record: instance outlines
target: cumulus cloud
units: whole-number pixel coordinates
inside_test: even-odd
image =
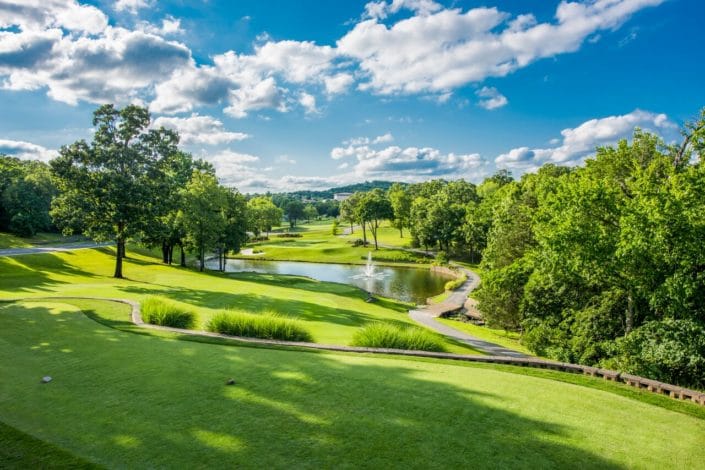
[[[202,116],[197,114],[193,114],[189,117],[183,118],[161,116],[154,120],[153,125],[154,128],[164,127],[178,131],[180,135],[182,144],[194,144],[217,145],[243,140],[250,136],[244,133],[226,131],[221,121],[211,116]]]
[[[508,102],[507,98],[499,92],[496,88],[486,86],[476,91],[476,95],[480,98],[479,105],[484,108],[488,110],[493,110],[505,106]]]
[[[634,13],[644,8],[660,4],[665,0],[603,0],[581,3],[561,1],[556,11],[554,22],[539,23],[533,15],[527,14],[512,18],[509,14],[494,8],[477,7],[464,12],[460,9],[421,9],[418,5],[426,2],[415,2],[417,14],[388,26],[382,20],[395,4],[408,4],[413,2],[372,2],[367,9],[369,19],[360,22],[336,43],[340,52],[359,61],[360,67],[368,78],[359,87],[379,94],[445,92],[472,82],[480,82],[488,77],[502,77],[539,59],[577,50],[586,39],[599,31],[618,27]]]
[[[133,14],[137,14],[140,9],[147,8],[151,6],[151,2],[148,0],[118,0],[115,2],[114,9],[117,11],[125,11],[129,12]]]
[[[57,156],[58,152],[55,150],[51,150],[39,145],[23,141],[5,140],[0,138],[0,156],[2,154],[19,158],[25,160],[40,160],[46,162]]]
[[[108,17],[97,8],[89,5],[81,5],[75,0],[2,0],[0,4],[0,28],[9,28],[15,26],[24,31],[39,31],[54,28],[63,28],[70,31],[89,34],[97,34],[103,31],[108,25]]]
[[[589,120],[574,128],[568,128],[561,131],[562,138],[556,141],[553,147],[531,149],[527,147],[515,148],[504,154],[498,156],[495,161],[498,167],[531,171],[535,170],[545,163],[553,163],[563,165],[577,165],[583,163],[586,158],[593,154],[596,147],[615,143],[620,139],[629,138],[637,127],[664,135],[676,133],[678,126],[674,123],[664,114],[658,114],[637,109],[628,114]]]
[[[381,149],[378,145],[394,141],[391,132],[374,138],[361,137],[347,140],[343,142],[343,146],[333,148],[330,153],[332,159],[337,160],[349,157],[354,157],[353,174],[359,178],[386,178],[411,181],[435,177],[442,177],[455,178],[468,177],[469,173],[476,170],[485,163],[478,154],[467,154],[443,153],[437,149],[426,147],[425,148],[390,146]],[[343,162],[338,168],[348,168],[347,162]]]
[[[307,114],[315,114],[320,113],[316,106],[316,98],[311,94],[306,92],[302,92],[299,97],[299,102],[304,109]]]
[[[138,29],[148,33],[163,36],[182,34],[184,32],[181,26],[181,20],[170,16],[162,19],[161,25],[157,25],[147,22],[140,22],[138,25]]]

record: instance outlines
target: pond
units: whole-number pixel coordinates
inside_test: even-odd
[[[367,266],[299,262],[228,259],[226,265],[226,272],[253,272],[304,276],[323,281],[349,284],[375,294],[400,300],[420,304],[425,303],[426,299],[444,292],[444,285],[450,278],[444,275],[432,272],[425,268],[420,269],[414,268],[379,266],[374,265],[374,271],[370,277],[364,275]],[[210,267],[217,268],[216,262]]]

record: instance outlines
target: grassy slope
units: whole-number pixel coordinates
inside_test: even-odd
[[[534,354],[520,343],[520,335],[516,332],[509,332],[499,329],[493,329],[486,326],[479,326],[471,323],[445,318],[438,318],[437,321],[481,339],[498,344],[505,347],[529,354]]]
[[[25,248],[38,245],[57,244],[62,244],[85,241],[88,240],[84,237],[80,236],[75,236],[65,237],[58,233],[38,233],[34,236],[25,238],[16,236],[12,234],[4,232],[0,232],[0,249],[11,248]]]
[[[303,235],[299,238],[279,238],[276,233],[270,234],[270,240],[249,245],[249,247],[264,251],[262,255],[246,256],[240,256],[247,259],[259,259],[322,262],[354,264],[365,264],[368,252],[372,251],[378,265],[400,260],[402,265],[417,266],[426,266],[428,260],[418,255],[395,249],[381,248],[375,252],[373,244],[366,247],[353,247],[350,242],[362,237],[361,231],[357,229],[354,234],[346,236],[332,236],[330,221],[317,221],[316,223],[300,225],[297,229],[291,231]],[[370,243],[372,243],[371,235],[368,234]],[[384,229],[386,233],[392,229]],[[339,233],[342,234],[342,225]]]
[[[670,468],[704,468],[705,421],[602,391],[541,378],[503,372],[496,369],[402,359],[221,346],[131,334],[98,324],[64,303],[28,302],[0,306],[0,357],[12,357],[13,361],[0,361],[0,384],[0,415],[7,424],[93,462],[110,467],[366,467],[371,468],[548,467],[601,468],[635,467]],[[55,380],[49,384],[39,384],[38,379],[49,373]],[[238,382],[233,387],[223,384],[230,376]]]
[[[382,321],[402,324],[415,324],[406,314],[409,304],[383,299],[374,303],[365,303],[366,295],[358,289],[340,284],[326,283],[298,277],[245,273],[234,275],[224,275],[217,273],[198,273],[188,269],[163,266],[150,257],[131,252],[124,269],[127,280],[112,279],[113,266],[112,249],[103,248],[62,253],[31,255],[9,258],[0,256],[0,299],[24,296],[87,296],[129,298],[139,300],[151,294],[160,295],[198,307],[201,328],[218,309],[231,308],[257,313],[268,310],[304,320],[317,342],[329,344],[349,344],[353,334],[361,326],[372,321]],[[448,349],[454,352],[475,353],[469,346],[448,342]]]

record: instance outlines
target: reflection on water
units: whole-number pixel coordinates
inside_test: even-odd
[[[422,269],[380,266],[375,266],[375,277],[360,276],[364,270],[364,266],[352,266],[348,265],[277,261],[239,260],[228,259],[226,265],[226,272],[241,272],[246,271],[273,274],[284,274],[305,276],[323,281],[342,283],[356,286],[372,293],[405,301],[423,304],[427,298],[443,292],[445,283],[448,277]]]

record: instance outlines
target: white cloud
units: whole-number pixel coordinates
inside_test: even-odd
[[[108,25],[108,17],[97,8],[89,5],[81,5],[74,0],[5,0],[0,2],[0,28],[9,28],[16,25],[23,31],[39,31],[52,28],[61,28],[80,33],[97,34],[103,31]]]
[[[181,26],[181,20],[170,16],[162,19],[160,26],[147,22],[140,22],[137,27],[144,32],[161,36],[176,35],[181,34],[184,32]]]
[[[158,36],[138,31],[131,31],[121,28],[108,27],[99,37],[75,37],[68,35],[59,36],[53,33],[56,40],[48,52],[37,49],[32,60],[41,60],[41,66],[29,67],[17,59],[0,63],[0,75],[7,75],[2,88],[13,90],[32,90],[47,88],[50,98],[73,105],[81,101],[96,103],[112,102],[125,103],[139,98],[142,90],[170,75],[174,69],[188,64],[191,60],[190,50],[181,43],[166,40]],[[8,33],[9,35],[21,35],[26,33]]]
[[[383,0],[381,1],[373,1],[366,4],[365,8],[367,17],[382,19],[386,18],[388,15],[398,13],[402,8],[410,10],[420,15],[428,15],[439,10],[443,7],[432,0],[393,0],[389,3]]]
[[[554,163],[564,165],[575,165],[582,164],[586,158],[593,154],[596,147],[613,144],[621,139],[630,137],[636,127],[658,133],[667,135],[676,133],[678,126],[669,120],[665,114],[657,114],[638,109],[628,114],[589,120],[574,128],[568,128],[561,131],[562,139],[558,140],[553,147],[531,149],[527,147],[516,148],[497,157],[495,161],[498,167],[533,171],[545,163]]]
[[[127,11],[133,14],[137,14],[140,9],[147,8],[151,6],[151,1],[147,0],[118,0],[115,2],[114,9],[117,11]]]
[[[306,92],[302,92],[299,97],[299,102],[304,109],[306,114],[315,114],[320,113],[316,106],[316,97]]]
[[[481,99],[479,103],[480,106],[488,110],[493,110],[505,106],[508,102],[507,98],[503,95],[494,87],[488,87],[486,86],[476,91],[476,95]]]
[[[275,109],[280,112],[286,112],[288,109],[284,97],[284,90],[278,87],[274,78],[270,77],[266,79],[250,85],[246,88],[241,88],[231,91],[229,95],[229,99],[230,105],[224,109],[225,113],[237,118],[243,118],[247,116],[249,112],[264,109]]]
[[[246,139],[250,135],[243,133],[226,131],[221,121],[211,116],[201,116],[197,114],[193,114],[188,118],[166,117],[159,117],[153,121],[153,128],[163,127],[173,129],[179,132],[182,144],[195,144],[218,145]]]
[[[46,162],[57,156],[58,152],[55,150],[51,150],[39,145],[23,141],[5,140],[0,138],[0,154],[17,157],[23,160],[40,160]]]
[[[325,89],[328,95],[333,95],[338,94],[345,93],[352,84],[354,80],[353,76],[347,73],[339,73],[334,75],[329,76],[325,76],[323,79]]]
[[[340,52],[359,61],[361,69],[369,78],[358,87],[381,94],[445,92],[472,82],[480,82],[486,78],[504,76],[539,59],[576,51],[586,39],[599,31],[616,28],[634,13],[644,8],[660,4],[665,0],[601,0],[582,3],[561,1],[556,11],[555,22],[539,23],[533,15],[521,15],[515,18],[495,8],[477,7],[464,12],[460,9],[425,10],[417,9],[418,14],[401,20],[389,26],[381,22],[389,10],[389,4],[368,3],[368,19],[360,22],[336,43]]]

